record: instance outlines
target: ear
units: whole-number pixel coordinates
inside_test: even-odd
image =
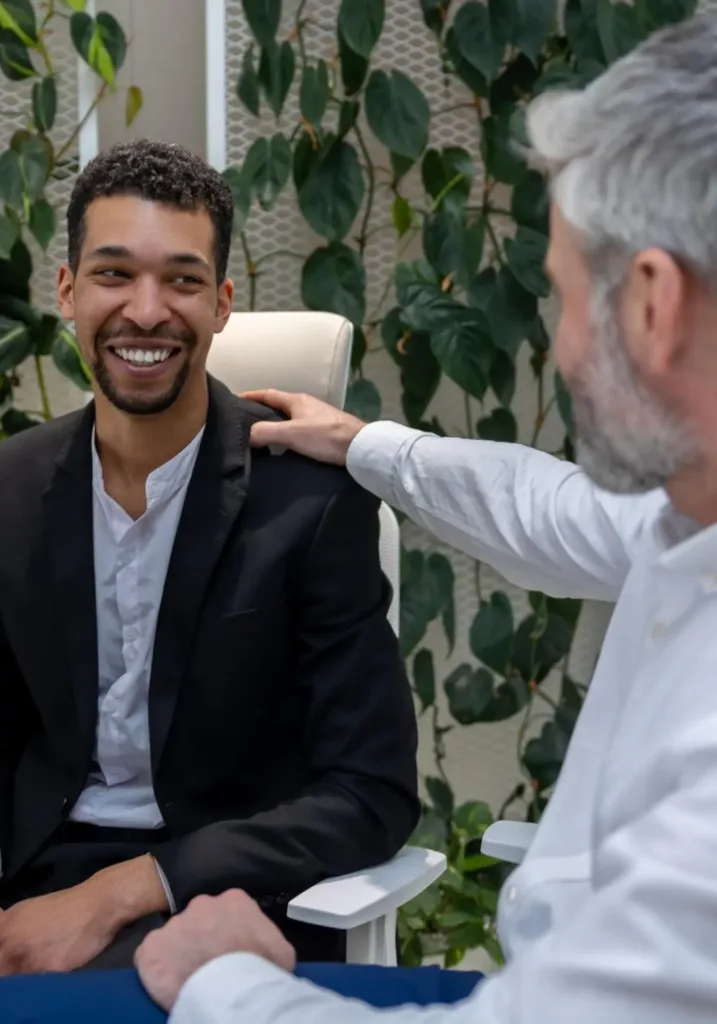
[[[681,326],[683,320],[687,286],[685,272],[670,254],[658,249],[649,249],[640,252],[634,259],[623,294],[622,309],[624,330],[629,351],[638,366],[649,376],[658,377],[668,373],[681,353],[685,338]]]
[[[218,291],[214,334],[221,333],[226,325],[231,314],[233,305],[234,289],[234,285],[232,280],[227,278],[219,287]]]
[[[67,263],[63,263],[60,267],[58,273],[56,292],[58,306],[63,319],[67,321],[71,321],[75,318],[74,295],[74,277]]]

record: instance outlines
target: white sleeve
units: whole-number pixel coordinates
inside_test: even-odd
[[[295,978],[263,960],[248,954],[231,954],[211,962],[196,973],[185,985],[169,1020],[169,1024],[288,1024],[387,1024],[480,1024],[470,1011],[471,999],[454,1008],[434,1008],[425,1010],[407,1007],[391,1011],[374,1009],[356,1000],[347,999],[319,988],[307,980]]]
[[[527,589],[539,589],[553,596],[615,601],[624,582],[639,538],[666,505],[666,496],[660,490],[641,496],[617,496],[598,489],[577,466],[522,445],[439,437],[389,422],[375,422],[360,431],[348,451],[347,468],[358,483],[450,545],[492,566],[512,583]]]

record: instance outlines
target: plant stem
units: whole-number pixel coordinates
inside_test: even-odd
[[[440,109],[434,112],[432,116],[436,118],[440,117],[459,110],[468,109],[475,111],[476,107],[474,102],[459,102]]]
[[[55,163],[59,162],[72,147],[77,139],[81,131],[106,93],[108,88],[107,83],[103,83],[92,103],[67,140],[60,148],[55,155]]]
[[[373,312],[368,316],[366,322],[369,324],[376,324],[380,323],[380,312],[388,296],[394,281],[393,276],[388,276],[380,297]],[[420,229],[418,226],[409,230],[404,238],[403,244],[399,248],[396,257],[397,263],[402,258],[410,244]]]
[[[255,269],[257,269],[263,264],[274,258],[283,257],[281,256],[288,257],[303,261],[305,258],[303,254],[287,249],[277,249],[263,255],[256,260]]]
[[[464,391],[464,409],[465,411],[467,438],[474,438],[472,413],[471,404],[471,397],[468,391]]]
[[[296,13],[295,22],[295,32],[300,54],[302,68],[305,68],[307,64],[307,56],[303,36],[304,23],[302,21],[302,15],[306,6],[307,0],[301,0]]]
[[[432,712],[433,753],[437,772],[446,784],[451,785],[443,766],[443,762],[446,756],[443,740],[440,730],[439,714],[437,705],[434,702]]]
[[[35,355],[34,359],[36,374],[41,401],[42,410],[41,414],[44,420],[48,420],[52,419],[52,414],[49,402],[49,397],[42,360],[39,355]]]
[[[243,230],[240,234],[240,240],[245,259],[245,263],[249,282],[249,310],[254,312],[256,304],[257,276],[256,271],[256,266],[253,260],[249,249],[248,242],[245,232]]]
[[[364,215],[358,240],[359,252],[363,257],[368,239],[368,228],[373,208],[376,184],[376,177],[374,167],[363,136],[358,124],[354,124],[353,129],[366,164],[368,180],[368,193]]]
[[[496,258],[501,265],[505,265],[506,261],[502,251],[501,247],[491,223],[489,214],[486,211],[485,216],[485,223],[486,231],[491,242]]]
[[[531,441],[531,447],[536,447],[541,433],[549,414],[556,402],[556,397],[553,396],[546,405],[540,421],[536,420],[535,427]]]

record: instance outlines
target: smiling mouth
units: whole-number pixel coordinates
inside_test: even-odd
[[[140,348],[125,346],[118,347],[114,346],[109,346],[112,353],[130,365],[136,367],[145,367],[160,364],[175,356],[180,352],[180,348],[175,346],[144,348]]]

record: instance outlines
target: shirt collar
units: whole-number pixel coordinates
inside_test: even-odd
[[[187,483],[192,473],[205,428],[204,425],[187,446],[171,459],[151,472],[146,480],[146,496],[148,506],[170,498]],[[97,450],[95,429],[93,425],[91,440],[93,486],[105,495],[102,467]]]

